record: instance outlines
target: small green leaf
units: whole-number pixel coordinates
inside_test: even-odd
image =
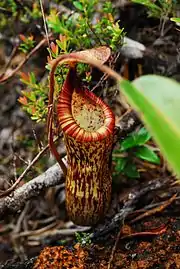
[[[59,46],[61,50],[64,50],[64,43],[62,41],[58,40],[56,40],[57,45]]]
[[[137,149],[135,153],[135,156],[140,158],[146,161],[157,164],[160,164],[160,158],[158,156],[153,150],[146,146],[142,146],[138,148]]]
[[[138,146],[143,145],[150,140],[151,136],[149,132],[148,132],[146,128],[144,128],[144,127],[140,129],[137,133],[137,139],[136,137],[137,141],[137,144]]]
[[[73,1],[73,5],[76,6],[74,7],[81,11],[83,11],[83,7],[82,4],[78,1]]]
[[[140,175],[137,169],[136,165],[130,162],[126,165],[126,166],[124,170],[124,174],[129,177],[132,178],[139,178],[140,176]]]
[[[180,18],[176,18],[172,17],[174,18],[170,18],[170,20],[175,22],[180,23]]]
[[[151,136],[147,130],[144,127],[142,128],[137,132],[130,134],[129,137],[126,138],[121,144],[121,151],[124,151],[128,149],[136,146],[140,146],[145,144],[151,137]]]
[[[153,3],[151,2],[153,1],[147,0],[132,0],[133,3],[141,4],[149,8],[149,9],[153,9],[158,10],[161,12],[161,8],[157,5]]]
[[[33,102],[37,101],[36,100],[36,96],[34,92],[29,92],[29,93],[27,97],[27,98]]]
[[[137,145],[136,144],[135,137],[132,133],[131,136],[127,137],[121,144],[121,152],[133,147]]]
[[[124,170],[125,166],[127,163],[127,158],[119,158],[115,161],[117,162],[116,165],[115,170],[118,172],[122,172]]]
[[[31,116],[31,119],[34,120],[38,120],[38,116]]]
[[[45,107],[44,100],[41,98],[39,98],[36,103],[37,105],[38,106],[44,108]]]
[[[30,79],[31,83],[36,84],[36,78],[34,73],[32,71],[30,74]]]

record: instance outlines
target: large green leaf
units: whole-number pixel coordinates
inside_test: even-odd
[[[155,75],[147,75],[141,77],[137,79],[132,83],[128,81],[124,80],[120,82],[120,86],[122,91],[126,96],[132,106],[138,111],[141,118],[144,122],[156,141],[160,148],[162,152],[176,173],[180,175],[180,109],[180,86],[177,82],[167,78]]]

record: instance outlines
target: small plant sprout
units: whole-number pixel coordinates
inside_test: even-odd
[[[48,110],[47,105],[48,100],[47,99],[48,86],[41,83],[38,83],[34,73],[32,72],[27,74],[22,72],[21,73],[21,80],[24,84],[28,86],[27,90],[22,91],[23,96],[19,97],[18,101],[23,105],[23,109],[29,114],[30,114],[32,120],[34,120],[37,122],[45,122]]]
[[[147,145],[146,144],[151,138],[151,136],[147,130],[143,127],[138,132],[134,132],[129,135],[123,142],[121,142],[119,149],[113,151],[113,160],[115,164],[115,170],[114,175],[117,175],[122,174],[130,178],[136,178],[140,177],[139,171],[137,169],[136,165],[133,161],[134,157],[142,159],[142,160],[156,164],[160,164],[160,160],[158,156],[154,151],[154,150]]]
[[[75,235],[77,241],[81,246],[86,245],[87,245],[91,244],[91,241],[90,234],[86,232],[76,232]]]
[[[22,34],[19,35],[19,36],[22,41],[22,42],[19,47],[19,50],[26,54],[27,53],[33,48],[35,43],[34,38],[31,34],[30,36],[26,37]]]

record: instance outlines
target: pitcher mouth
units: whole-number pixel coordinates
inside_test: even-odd
[[[113,134],[114,129],[115,125],[115,118],[113,113],[109,107],[98,97],[92,92],[86,89],[86,90],[81,89],[79,85],[78,87],[76,82],[77,78],[77,74],[75,68],[70,68],[70,69],[59,96],[57,107],[58,120],[62,129],[65,134],[73,138],[80,142],[100,141],[109,135]]]

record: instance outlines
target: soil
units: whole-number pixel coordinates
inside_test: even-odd
[[[53,234],[53,229],[73,229],[74,225],[67,218],[64,203],[64,187],[51,188],[38,197],[31,200],[24,210],[24,220],[19,221],[22,215],[18,213],[12,216],[7,215],[0,223],[0,268],[47,268],[79,268],[83,269],[108,268],[132,269],[141,268],[157,269],[164,268],[180,268],[180,211],[179,186],[174,183],[174,178],[165,165],[164,159],[160,166],[150,166],[144,163],[138,164],[144,169],[139,180],[128,180],[124,177],[118,176],[115,180],[114,194],[116,198],[116,210],[112,209],[110,216],[118,212],[118,207],[122,207],[126,196],[137,186],[150,180],[165,177],[169,177],[170,184],[165,185],[162,189],[149,193],[140,198],[134,209],[124,222],[103,237],[97,238],[85,245],[79,245],[74,234],[64,235]],[[24,86],[19,80],[19,76],[15,76],[0,87],[0,190],[7,189],[9,183],[14,181],[15,176],[20,175],[26,166],[26,162],[32,159],[38,152],[38,147],[41,142],[46,143],[44,139],[45,130],[45,124],[36,124],[32,122],[17,101]],[[133,80],[137,75],[148,74],[160,74],[180,81],[180,35],[176,26],[171,22],[167,20],[163,32],[158,19],[148,18],[144,8],[133,4],[117,8],[120,23],[129,37],[144,44],[147,49],[143,58],[135,59],[126,59],[128,63],[127,67],[128,79]],[[23,72],[33,70],[40,80],[44,77],[44,67],[47,55],[44,47],[24,65]],[[54,162],[48,152],[23,180],[22,184],[46,170]],[[150,214],[135,222],[130,221],[143,212],[142,210],[152,204],[157,204],[158,207],[175,194],[177,196],[168,207]],[[11,47],[8,41],[2,40],[2,45],[0,49],[0,68],[6,63],[6,58],[10,55]],[[115,97],[110,102],[113,109],[119,111],[119,104]],[[36,234],[34,231],[55,223],[47,229],[47,234],[43,231]],[[116,64],[117,69],[123,65],[121,57]],[[29,234],[23,236],[22,232],[28,227]],[[23,56],[19,54],[15,61],[20,62]],[[106,99],[111,95],[107,93]],[[17,63],[12,63],[12,68]]]

